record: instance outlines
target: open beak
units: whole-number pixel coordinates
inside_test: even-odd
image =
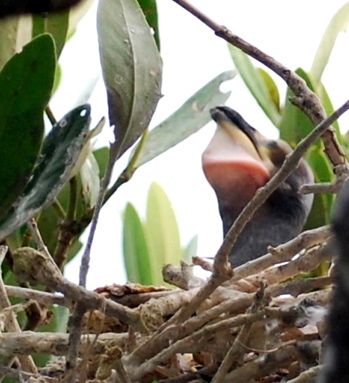
[[[217,196],[222,199],[236,201],[236,197],[241,195],[243,200],[248,199],[255,194],[256,190],[265,184],[271,177],[275,170],[275,166],[269,157],[273,149],[270,145],[271,140],[267,139],[247,123],[238,113],[227,107],[216,107],[210,111],[213,120],[217,122],[217,127],[214,136],[202,156],[203,169],[207,179],[216,192]]]

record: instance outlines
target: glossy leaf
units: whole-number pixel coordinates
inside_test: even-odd
[[[100,177],[101,179],[104,175],[107,167],[109,155],[109,148],[105,147],[94,151],[93,153],[95,157],[98,164]]]
[[[266,71],[261,68],[257,68],[258,71],[262,77],[267,88],[271,100],[274,104],[276,108],[279,113],[281,112],[280,107],[280,96],[279,91],[276,84],[272,78],[267,71]]]
[[[305,114],[305,113],[291,103],[290,99],[294,94],[289,88],[287,91],[285,105],[283,110],[282,117],[279,128],[280,132],[280,138],[288,142],[291,146],[295,146],[298,142],[313,130],[314,126],[310,120]],[[303,69],[300,68],[296,70],[297,74],[305,80],[309,88],[314,91],[315,90],[310,78],[307,74]]]
[[[123,249],[124,261],[128,280],[132,282],[137,282],[146,285],[150,285],[154,283],[150,261],[147,241],[141,220],[137,212],[132,204],[128,203],[126,206],[124,214],[123,231]]]
[[[4,160],[0,164],[1,183],[0,188],[0,220],[8,210],[24,189],[31,176],[41,146],[44,130],[43,111],[48,102],[53,84],[55,68],[55,58],[54,45],[52,39],[49,35],[42,35],[25,46],[21,53],[15,55],[6,64],[0,74],[0,150]]]
[[[162,282],[161,269],[163,264],[169,263],[178,265],[182,256],[182,251],[180,241],[179,230],[177,222],[171,203],[163,189],[158,184],[154,183],[150,185],[147,201],[147,211],[146,230],[147,240],[149,247],[150,256],[152,266],[156,267],[156,274],[154,277],[154,283],[158,284]]]
[[[160,56],[150,29],[137,0],[100,0],[98,10],[97,23],[102,72],[107,91],[109,115],[110,124],[114,126],[115,143],[112,148],[116,158],[122,155],[140,136],[148,126],[160,96],[162,66]]]
[[[158,16],[156,0],[137,0],[144,14],[149,25],[153,32],[153,36],[155,40],[157,46],[160,52],[160,37],[159,33]]]
[[[318,227],[329,223],[332,207],[334,200],[333,194],[317,193],[314,197],[313,207],[307,220],[305,227],[307,229]],[[314,174],[314,182],[319,183],[329,182],[333,181],[333,173],[326,156],[323,151],[322,147],[313,146],[309,151],[307,156],[307,160],[309,164],[313,170]]]
[[[93,208],[95,205],[97,200],[98,194],[100,188],[100,184],[99,169],[98,164],[92,152],[90,151],[81,167],[80,174],[82,185],[82,190],[86,201],[89,208]]]
[[[86,141],[90,120],[90,108],[87,104],[73,110],[66,115],[54,126],[49,134],[44,141],[40,156],[32,177],[23,194],[7,214],[5,218],[0,221],[0,238],[2,239],[20,227],[38,212],[51,203],[61,189],[68,180],[74,165]]]
[[[32,28],[32,34],[33,38],[44,33],[49,33],[55,41],[57,59],[59,58],[62,50],[64,46],[67,35],[69,23],[69,10],[66,11],[54,13],[50,13],[38,15],[33,15],[32,18],[33,25]]]
[[[212,80],[191,97],[175,112],[164,121],[149,132],[141,152],[136,162],[135,168],[148,162],[156,157],[184,140],[207,124],[211,119],[209,110],[215,106],[224,104],[229,97],[231,92],[224,93],[220,91],[221,84],[225,81],[230,80],[235,76],[235,72],[229,71],[221,74]],[[133,150],[131,157],[135,154]]]
[[[277,106],[275,104],[275,95],[271,95],[263,75],[254,66],[250,58],[243,52],[239,49],[229,44],[229,50],[235,66],[249,90],[267,116],[275,126],[278,126],[280,121],[280,117]]]
[[[331,20],[323,36],[314,58],[310,73],[311,74],[315,84],[318,84],[320,81],[324,70],[328,62],[337,38],[340,32],[345,32],[347,28],[349,21],[349,3],[345,3],[334,16]]]

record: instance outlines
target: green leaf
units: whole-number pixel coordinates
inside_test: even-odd
[[[81,167],[80,174],[82,185],[82,190],[86,201],[89,208],[93,208],[95,205],[97,200],[98,194],[100,188],[100,184],[99,169],[98,164],[92,152],[90,151]]]
[[[236,68],[253,96],[267,116],[275,126],[278,126],[280,121],[280,115],[278,111],[278,108],[275,104],[275,95],[272,95],[269,90],[271,78],[269,80],[269,84],[266,84],[265,80],[265,76],[261,74],[261,72],[256,69],[247,55],[239,49],[229,44],[229,50]]]
[[[347,28],[349,21],[349,3],[347,3],[341,7],[331,20],[323,36],[316,53],[310,72],[311,75],[315,84],[318,84],[320,81],[324,70],[328,62],[337,38],[340,32],[345,32]]]
[[[267,71],[266,71],[261,68],[257,68],[257,70],[260,74],[263,79],[268,90],[269,95],[271,100],[274,104],[276,108],[276,109],[279,113],[281,112],[280,103],[280,95],[277,86],[272,78]]]
[[[44,33],[47,33],[51,35],[55,42],[57,59],[59,58],[65,43],[67,35],[69,23],[69,10],[59,12],[52,12],[39,15],[33,15],[32,18],[33,25],[32,28],[32,34],[33,38]]]
[[[152,269],[156,271],[156,275],[154,277],[154,283],[159,284],[163,283],[162,281],[161,270],[162,265],[169,263],[178,265],[182,256],[182,251],[180,242],[179,229],[173,209],[169,200],[163,189],[156,183],[152,183],[149,190],[147,201],[147,217],[145,229],[146,229],[147,241],[148,242]]]
[[[307,135],[313,130],[314,126],[313,124],[305,113],[291,103],[290,97],[294,96],[293,92],[288,88],[286,96],[286,99],[279,128],[280,132],[280,138],[288,142],[291,146],[295,146],[299,141]],[[303,69],[300,68],[296,70],[297,74],[306,81],[307,85],[310,89],[314,91],[314,87],[311,80],[307,74]]]
[[[53,128],[45,140],[36,166],[31,180],[27,186],[23,194],[7,214],[5,218],[0,221],[0,238],[3,239],[25,223],[38,212],[50,204],[67,181],[86,141],[90,120],[90,108],[87,104],[73,110],[61,119]]]
[[[0,164],[1,181],[0,186],[0,218],[4,216],[13,203],[23,191],[31,175],[40,150],[44,131],[43,111],[48,102],[53,84],[55,68],[55,58],[54,45],[52,39],[49,35],[42,35],[25,46],[21,53],[15,55],[7,62],[0,74],[0,150],[4,159]]]
[[[315,193],[313,205],[305,226],[305,229],[309,229],[321,226],[329,223],[330,219],[330,213],[331,213],[334,200],[334,194],[319,193]],[[327,158],[323,151],[322,147],[313,146],[309,151],[306,158],[314,173],[314,181],[317,183],[332,182],[334,177]]]
[[[109,155],[109,148],[105,147],[94,151],[93,153],[95,157],[98,164],[100,177],[101,179],[104,175],[107,167]]]
[[[109,115],[110,124],[114,126],[115,143],[113,149],[116,158],[121,156],[140,136],[148,126],[161,94],[161,81],[162,65],[159,53],[147,22],[136,0],[100,0],[98,9],[97,24],[102,72],[107,91]]]
[[[181,142],[192,134],[196,132],[208,123],[211,119],[209,110],[215,106],[224,104],[229,97],[231,92],[223,93],[220,90],[221,84],[225,81],[230,80],[236,75],[232,70],[221,74],[212,80],[191,97],[175,112],[160,124],[149,132],[141,152],[136,162],[136,167],[143,165],[174,146]],[[130,157],[132,157],[135,151],[134,150]]]
[[[137,0],[144,14],[149,25],[153,32],[153,36],[155,40],[157,46],[160,52],[160,37],[159,33],[158,16],[156,0]]]
[[[137,282],[146,285],[154,284],[152,268],[150,262],[148,246],[142,223],[140,218],[132,203],[127,203],[124,214],[123,231],[123,249],[124,261],[128,280],[132,282]]]

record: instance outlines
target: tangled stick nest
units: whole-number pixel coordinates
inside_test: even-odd
[[[15,287],[3,286],[2,291],[8,295],[34,300],[42,305],[53,303],[72,308],[75,302],[79,301],[85,312],[78,361],[75,369],[81,381],[102,382],[204,382],[208,381],[221,382],[243,382],[314,381],[318,368],[325,331],[326,312],[325,308],[331,297],[331,276],[303,278],[322,262],[332,259],[331,233],[328,226],[302,233],[295,239],[270,251],[267,255],[235,269],[232,277],[216,288],[203,301],[195,312],[186,317],[181,317],[177,314],[194,299],[215,278],[214,274],[207,282],[193,275],[193,266],[182,263],[181,267],[167,265],[164,269],[165,280],[178,285],[175,289],[157,286],[142,286],[134,284],[108,286],[91,292],[64,279],[50,258],[31,248],[18,249],[14,254],[16,275],[32,284],[39,284],[64,295],[60,295]],[[9,330],[9,322],[13,307],[9,307],[2,319],[2,327],[10,331],[2,334],[0,354],[9,357],[15,355],[23,369],[0,369],[4,373],[30,378],[29,382],[58,382],[67,379],[64,356],[69,352],[68,335],[64,333],[39,333]],[[44,353],[57,357],[37,373],[27,370],[22,360],[38,353]],[[193,262],[207,268],[211,266],[197,258]],[[276,260],[280,263],[272,267]]]

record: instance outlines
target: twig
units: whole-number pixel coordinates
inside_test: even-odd
[[[161,363],[169,359],[173,355],[190,350],[194,352],[198,350],[202,347],[202,343],[206,339],[220,331],[222,331],[250,323],[253,323],[264,318],[265,313],[263,311],[259,311],[252,314],[241,314],[233,318],[226,319],[214,324],[205,327],[184,338],[177,341],[172,344],[158,353],[152,358],[145,360],[143,364],[137,369],[134,368],[134,358],[127,356],[124,357],[124,364],[128,368],[131,379],[138,381],[146,374],[152,371]],[[185,329],[185,325],[182,329],[178,329],[178,333]],[[170,336],[168,339],[174,340]]]
[[[101,182],[99,191],[95,207],[92,218],[90,230],[83,254],[81,260],[79,279],[79,285],[84,287],[86,284],[90,261],[90,256],[92,245],[97,227],[100,213],[109,183],[111,179],[115,161],[117,157],[114,149],[116,145],[112,144],[109,153],[108,166],[107,164],[106,172]],[[75,368],[79,347],[78,340],[82,332],[82,318],[85,312],[85,306],[78,302],[75,307],[72,316],[74,319],[69,327],[69,332],[71,336],[70,346],[70,350],[67,357],[67,365],[70,369],[67,378],[67,383],[75,383],[77,373]]]
[[[62,356],[67,355],[69,343],[69,335],[64,333],[58,333],[25,331],[20,333],[16,332],[10,332],[1,334],[2,340],[0,343],[0,355],[5,356],[11,356],[16,355],[23,356],[33,354],[48,354],[52,356]],[[94,354],[101,355],[109,348],[114,347],[118,347],[121,349],[126,349],[128,342],[128,333],[122,333],[118,334],[112,333],[106,333],[104,334],[100,334],[96,342],[93,346],[93,350]],[[91,334],[84,334],[79,340],[81,346],[80,355],[84,355],[94,341],[97,335]]]
[[[48,249],[43,240],[39,230],[35,219],[33,218],[32,218],[27,222],[28,226],[37,245],[39,251],[43,253],[48,257],[52,259],[52,257],[48,250]]]
[[[316,382],[316,378],[320,371],[322,367],[323,366],[315,366],[303,372],[297,377],[288,381],[288,383],[314,383]]]
[[[273,371],[281,368],[288,367],[291,363],[297,359],[297,352],[295,346],[287,344],[286,346],[281,346],[277,349],[271,353],[267,353],[253,360],[234,370],[227,375],[224,380],[224,383],[245,383],[251,380],[257,380],[257,379],[267,375]]]
[[[8,331],[21,333],[21,329],[18,323],[16,316],[14,312],[10,310],[5,312],[5,327]],[[24,371],[32,373],[37,374],[37,369],[34,362],[30,356],[23,356],[18,358],[21,366]],[[11,305],[5,290],[4,283],[0,272],[0,311],[10,307]],[[3,262],[5,256],[7,252],[7,246],[0,246],[0,269]],[[13,355],[10,355],[12,360]]]
[[[325,243],[317,247],[313,247],[297,258],[285,264],[276,266],[268,269],[250,277],[243,281],[246,281],[256,285],[262,280],[269,286],[291,278],[302,273],[307,273],[313,270],[323,261],[330,261],[334,256],[332,246]]]
[[[82,286],[78,286],[64,278],[54,262],[44,254],[32,248],[18,248],[13,254],[15,275],[20,278],[33,284],[42,284],[64,294],[69,299],[76,302],[82,302],[86,310],[93,309],[101,309],[105,306],[105,314],[115,316],[125,323],[136,328],[138,330],[144,331],[145,330],[137,312],[112,301],[94,292],[89,291]]]
[[[286,156],[284,163],[275,175],[269,180],[265,186],[259,189],[254,197],[241,212],[228,232],[224,240],[215,257],[215,262],[222,262],[222,259],[227,262],[230,251],[239,235],[247,223],[252,217],[255,212],[290,174],[298,163],[308,148],[322,135],[324,131],[346,111],[349,109],[349,100],[339,108],[339,109],[326,119],[321,122],[307,137],[301,140],[295,149],[290,155]]]
[[[70,308],[72,307],[72,302],[64,296],[55,294],[56,293],[51,293],[15,286],[5,285],[5,289],[8,296],[30,300],[34,300],[44,305],[52,305],[56,304]]]
[[[290,241],[275,248],[270,248],[269,253],[257,259],[256,259],[234,269],[234,275],[231,281],[238,281],[238,280],[263,271],[272,265],[290,260],[295,255],[304,249],[319,245],[331,237],[332,233],[329,226],[322,227],[306,231]]]
[[[326,183],[310,184],[302,185],[299,191],[302,194],[324,193],[329,193],[333,194],[337,193],[340,189],[341,185],[338,185],[337,181],[333,183]]]
[[[296,96],[292,98],[292,102],[300,108],[310,119],[314,125],[318,125],[325,119],[326,115],[325,111],[315,93],[310,90],[304,80],[294,72],[289,69],[273,58],[234,34],[224,26],[220,25],[185,0],[172,0],[175,2],[200,20],[211,29],[215,32],[215,34],[240,49],[266,66],[273,71],[283,79]],[[344,153],[337,140],[333,129],[331,128],[326,131],[326,128],[321,134],[325,147],[325,151],[331,162],[334,166],[337,175],[336,167],[347,163]],[[343,170],[348,174],[347,165]]]
[[[235,339],[233,344],[226,355],[223,361],[213,379],[211,383],[221,383],[230,369],[238,366],[239,362],[241,364],[243,357],[245,353],[245,349],[242,345],[246,344],[253,323],[244,323],[239,333]],[[256,299],[250,308],[249,313],[256,313],[261,310],[264,296],[264,286],[262,283],[260,290],[256,295]]]

